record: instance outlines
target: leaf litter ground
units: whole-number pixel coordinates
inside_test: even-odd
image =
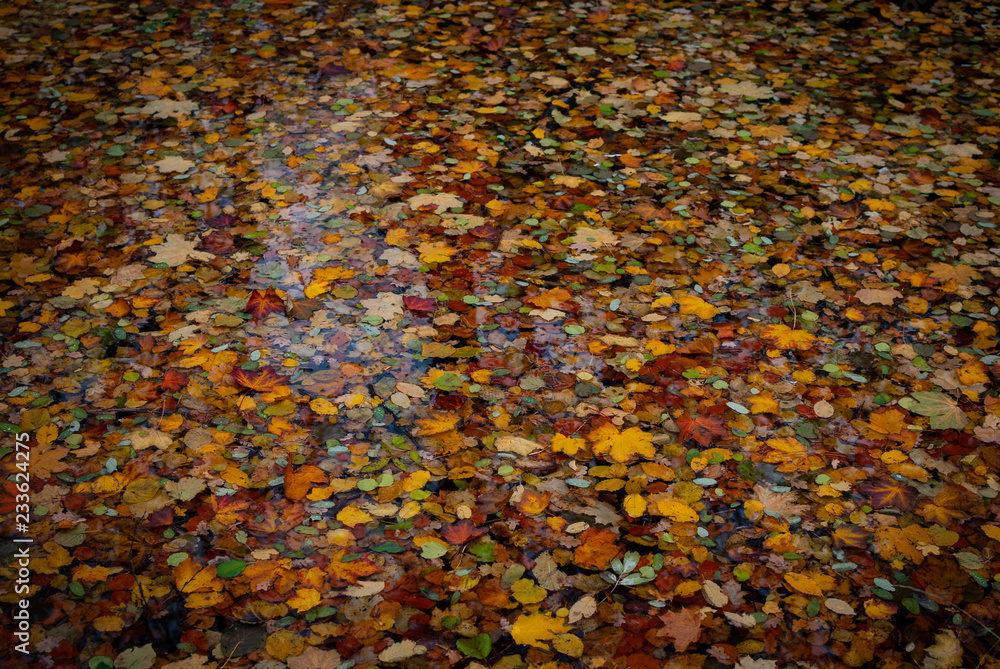
[[[984,2],[943,4],[926,14],[887,4],[711,3],[376,3],[256,2],[38,5],[20,0],[0,8],[4,60],[0,144],[0,405],[5,433],[30,432],[30,656],[4,637],[4,655],[31,667],[595,667],[1000,667],[1000,480],[998,174],[997,9]],[[4,447],[4,536],[14,536],[19,460]]]

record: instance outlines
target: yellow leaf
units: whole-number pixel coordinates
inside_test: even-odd
[[[399,227],[400,228],[395,228],[386,233],[384,240],[388,245],[399,246],[406,246],[409,240],[409,234],[405,228]]]
[[[660,479],[666,481],[673,480],[675,476],[675,472],[669,467],[663,464],[648,462],[643,462],[641,465],[641,469],[647,477]]]
[[[804,594],[816,596],[822,596],[822,590],[815,580],[805,575],[794,573],[786,573],[784,577],[787,584],[793,589]]]
[[[682,500],[674,498],[655,500],[653,504],[653,511],[658,514],[665,516],[677,522],[697,522],[699,518],[698,514],[686,503]]]
[[[884,453],[880,457],[880,458],[884,464],[891,465],[903,462],[908,460],[908,456],[901,451],[893,449]]]
[[[631,427],[620,433],[611,423],[607,423],[594,430],[588,435],[590,440],[594,443],[593,449],[596,454],[608,454],[617,462],[624,463],[636,456],[652,459],[656,454],[656,449],[652,446],[652,436],[636,427]]]
[[[874,599],[864,601],[864,607],[866,615],[871,618],[877,620],[887,620],[891,618],[896,614],[898,607],[894,604]]]
[[[458,252],[457,248],[451,247],[441,242],[432,243],[426,242],[418,245],[417,250],[420,254],[419,258],[423,262],[430,264],[435,263],[446,262],[454,255]]]
[[[769,325],[764,328],[762,334],[763,338],[777,346],[783,348],[801,350],[808,350],[816,340],[815,336],[804,330],[794,330],[788,326],[783,324],[777,324],[775,325]]]
[[[637,494],[626,495],[623,506],[626,513],[633,518],[638,518],[645,514],[647,507],[647,503],[641,495]]]
[[[284,662],[288,657],[292,657],[300,655],[305,651],[306,645],[306,641],[297,633],[286,629],[282,629],[271,635],[267,640],[265,645],[265,649],[272,657],[280,662]]]
[[[956,371],[956,375],[961,385],[965,386],[969,386],[982,383],[989,383],[988,369],[984,363],[977,361],[970,361]]]
[[[321,595],[316,589],[310,588],[300,588],[295,590],[295,595],[290,598],[286,601],[287,605],[299,612],[307,611],[318,606],[321,600]]]
[[[780,410],[779,406],[772,395],[768,393],[761,393],[759,394],[750,396],[749,401],[752,414],[770,413],[778,414]]]
[[[523,604],[533,604],[541,602],[548,596],[547,592],[533,581],[529,579],[520,579],[511,586],[511,593],[517,601]]]
[[[419,470],[409,475],[403,482],[403,489],[407,492],[411,492],[422,488],[430,479],[430,472],[423,470]]]
[[[314,280],[305,288],[304,292],[306,297],[311,299],[327,292],[328,292],[332,282],[328,280]]]
[[[338,407],[329,400],[325,398],[315,398],[310,403],[310,408],[319,415],[336,415],[339,411]]]
[[[220,477],[228,483],[236,487],[248,488],[250,482],[247,474],[238,468],[231,466],[221,473]]]
[[[575,635],[571,634],[562,634],[555,638],[552,643],[554,649],[568,656],[577,658],[581,657],[584,651],[584,645],[581,639]]]
[[[544,650],[549,650],[549,646],[541,642],[553,640],[559,634],[563,634],[569,631],[563,621],[541,613],[520,616],[514,623],[511,630],[512,637],[517,644],[528,645]]]
[[[657,340],[651,340],[646,344],[646,348],[652,355],[657,356],[665,355],[674,352],[677,348],[672,344],[665,344],[664,342]]]
[[[366,523],[372,520],[372,516],[364,511],[352,506],[348,506],[341,510],[336,516],[337,520],[352,528],[360,524]]]
[[[995,540],[1000,541],[1000,527],[991,525],[984,525],[981,529],[987,536]]]
[[[174,574],[176,587],[179,591],[188,594],[198,592],[215,591],[222,590],[223,582],[216,577],[216,566],[200,566],[189,557],[177,566]]]
[[[676,296],[676,300],[682,314],[688,314],[695,315],[704,320],[712,318],[719,313],[719,309],[714,306],[703,299],[689,294],[680,294]]]
[[[571,456],[576,454],[585,444],[585,440],[578,438],[573,438],[560,434],[555,434],[552,439],[551,445],[554,452],[561,452]]]

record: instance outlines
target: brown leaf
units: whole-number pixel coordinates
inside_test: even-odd
[[[675,648],[678,652],[683,652],[700,638],[702,613],[696,608],[685,608],[676,613],[672,611],[659,616],[664,623],[664,627],[657,632],[657,636],[668,636],[673,640]]]
[[[878,509],[889,507],[895,507],[904,512],[914,509],[917,496],[917,490],[911,486],[892,480],[880,480],[862,485],[858,490],[863,494],[870,497],[872,507]]]

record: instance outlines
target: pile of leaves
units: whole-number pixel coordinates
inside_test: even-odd
[[[941,3],[931,14],[868,2],[450,3],[249,1],[40,4],[15,0],[0,7],[0,335],[0,429],[31,434],[31,655],[22,657],[5,636],[1,652],[32,667],[110,669],[429,667],[564,668],[1000,667],[1000,411],[997,315],[1000,311],[998,10],[987,2]],[[17,461],[8,446],[0,450],[4,536],[14,532]],[[14,580],[18,565],[5,559],[0,574]],[[20,598],[6,588],[5,612]]]

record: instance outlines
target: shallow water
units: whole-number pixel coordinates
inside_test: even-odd
[[[4,421],[4,575],[18,584],[17,549],[31,549],[26,589],[0,596],[16,612],[25,600],[29,631],[2,646],[13,662],[46,667],[618,667],[997,666],[1000,419],[997,397],[998,183],[995,9],[977,2],[925,13],[792,3],[444,5],[242,1],[213,4],[15,4],[0,11],[4,82],[0,123],[0,405]]]

